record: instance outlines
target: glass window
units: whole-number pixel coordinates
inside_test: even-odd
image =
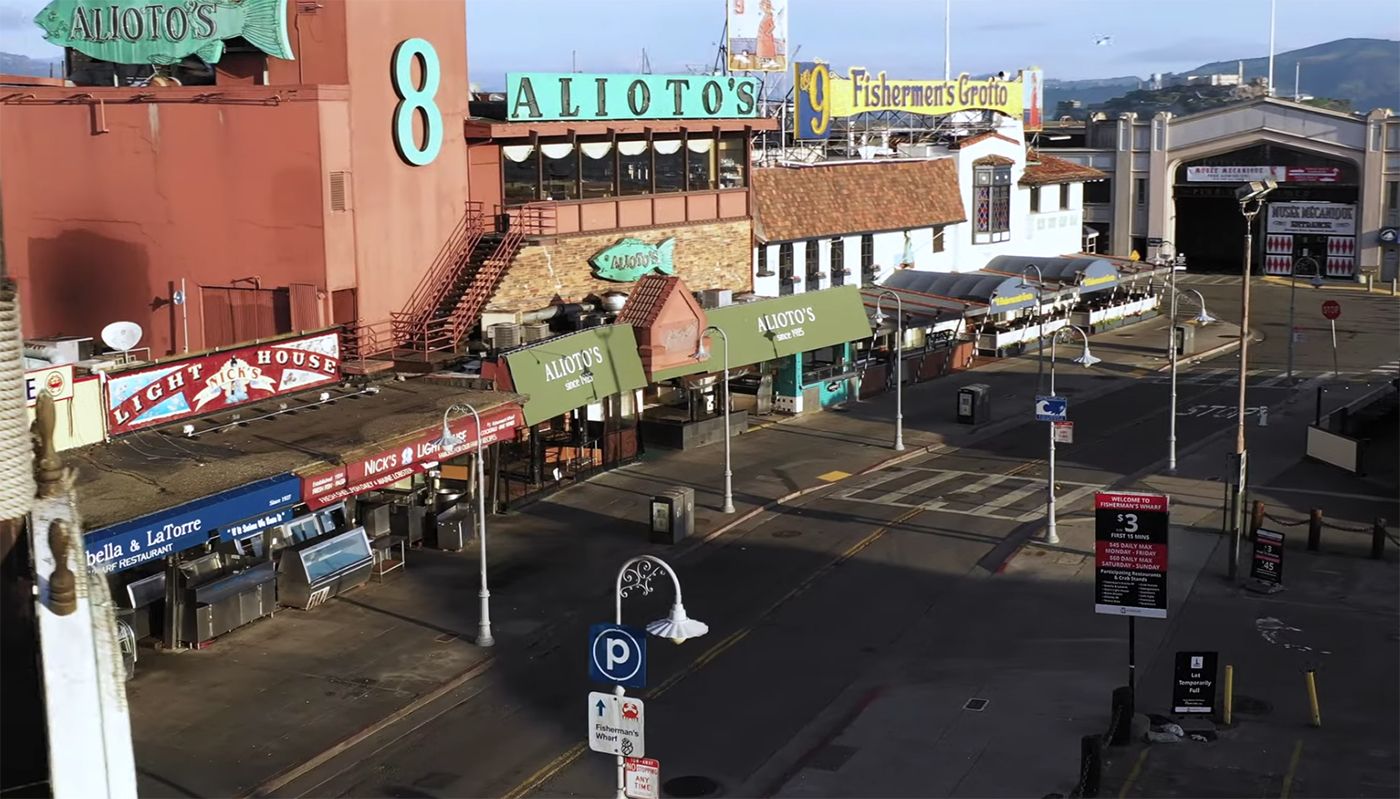
[[[617,144],[618,154],[618,166],[620,194],[624,195],[651,194],[651,152],[645,140],[619,140]]]
[[[820,249],[818,240],[808,240],[805,245],[805,255],[806,291],[816,291],[820,289]]]
[[[938,253],[944,252],[945,244],[945,226],[936,226],[932,228],[932,253]]]
[[[582,187],[581,195],[584,199],[612,197],[616,192],[615,153],[612,143],[608,141],[593,141],[579,143]]]
[[[793,293],[794,275],[794,256],[792,243],[784,243],[779,245],[779,271],[780,295],[789,295]]]
[[[760,276],[770,276],[773,274],[768,270],[767,255],[768,247],[766,243],[759,243],[758,247],[757,262],[757,274]]]
[[[530,145],[508,145],[501,148],[502,174],[504,198],[507,204],[515,204],[532,202],[538,199],[537,190],[539,175],[538,150]]]
[[[831,282],[834,287],[844,285],[845,274],[844,265],[844,238],[836,237],[830,240],[829,257]]]
[[[1107,204],[1112,202],[1112,189],[1111,180],[1106,179],[1104,180],[1092,181],[1084,184],[1084,190],[1083,199],[1086,204],[1094,203],[1103,204]]]
[[[717,158],[719,189],[743,188],[746,184],[747,160],[745,153],[746,143],[743,134],[722,134],[718,144],[718,154]]]
[[[543,183],[543,200],[561,200],[578,199],[579,157],[575,146],[569,142],[541,144],[540,148],[544,172]]]
[[[874,284],[876,276],[876,271],[874,263],[873,234],[863,234],[860,240],[860,260],[862,279],[862,284]]]
[[[1400,181],[1391,180],[1386,183],[1386,205],[1387,209],[1392,210],[1400,209]]]
[[[653,139],[652,146],[656,179],[655,191],[659,193],[684,191],[685,186],[684,162],[685,158],[683,143],[679,137]]]
[[[717,153],[714,137],[698,137],[692,136],[686,140],[687,191],[700,191],[716,189],[716,160]]]
[[[1146,204],[1147,200],[1147,180],[1144,178],[1136,178],[1134,182],[1135,201],[1137,205],[1141,206]]]
[[[1070,210],[1070,196],[1071,184],[1061,184],[1059,187],[1059,210]]]
[[[1030,211],[1034,213],[1041,211],[1041,187],[1037,187],[1030,188]]]
[[[973,234],[973,243],[987,243],[1009,240],[1010,168],[1005,166],[977,166],[974,171],[975,199],[975,220]]]

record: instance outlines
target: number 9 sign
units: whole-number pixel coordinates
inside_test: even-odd
[[[821,63],[803,62],[795,65],[797,94],[796,93],[795,137],[800,140],[823,140],[829,137],[831,115],[831,78],[829,67]]]
[[[391,79],[395,92],[400,99],[394,111],[392,129],[395,148],[404,161],[415,166],[426,166],[436,159],[443,145],[444,127],[441,112],[434,101],[441,82],[441,65],[434,47],[421,37],[402,41],[395,49],[391,64]],[[421,62],[421,85],[413,85],[413,64],[416,59]],[[420,111],[422,115],[422,146],[414,132],[414,120]]]

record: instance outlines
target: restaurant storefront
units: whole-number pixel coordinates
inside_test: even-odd
[[[1048,335],[1066,324],[1065,316],[1076,295],[1076,290],[1036,286],[1021,277],[983,271],[962,273],[917,272],[912,270],[893,273],[882,285],[895,290],[908,290],[963,303],[979,317],[977,324],[968,324],[967,333],[974,341],[978,354],[998,357],[1014,355],[1036,346],[1041,334]]]
[[[984,271],[1011,276],[1025,276],[1028,280],[1037,281],[1042,274],[1046,286],[1062,287],[1069,286],[1077,289],[1077,300],[1068,310],[1068,321],[1094,334],[1154,317],[1159,299],[1151,280],[1140,280],[1145,275],[1151,277],[1152,268],[1126,275],[1120,265],[1112,260],[1098,257],[1037,258],[1022,256],[999,256],[991,260]],[[1033,266],[1040,270],[1039,276]]]
[[[910,290],[881,287],[868,287],[861,290],[863,302],[872,319],[884,316],[869,343],[858,345],[856,359],[860,374],[859,384],[860,398],[864,399],[894,388],[895,371],[893,367],[895,357],[902,357],[902,376],[905,383],[918,383],[970,368],[976,349],[965,332],[985,311],[968,304]],[[902,346],[896,345],[902,329]],[[896,321],[901,310],[903,314],[900,325]]]

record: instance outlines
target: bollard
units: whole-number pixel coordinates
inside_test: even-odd
[[[1307,547],[1307,551],[1318,551],[1320,548],[1320,538],[1322,526],[1323,515],[1321,509],[1313,509],[1310,514]]]
[[[1102,767],[1103,762],[1102,753],[1102,737],[1095,734],[1082,736],[1081,741],[1081,781],[1080,789],[1077,795],[1089,799],[1098,797],[1101,785]]]
[[[1384,555],[1384,551],[1386,535],[1385,527],[1386,521],[1383,517],[1377,517],[1374,523],[1372,534],[1371,559],[1382,559]]]
[[[1257,530],[1262,526],[1264,519],[1265,507],[1263,501],[1255,500],[1252,504],[1249,534],[1248,539],[1252,541],[1255,539]]]
[[[1230,727],[1232,720],[1233,688],[1233,666],[1229,664],[1225,665],[1222,711],[1222,724],[1226,727]]]
[[[1320,710],[1316,685],[1315,670],[1308,669],[1305,673],[1310,715],[1310,724],[1314,727],[1321,727]]]
[[[1260,406],[1259,413],[1259,418],[1258,427],[1268,427],[1268,406]]]
[[[1114,689],[1112,693],[1111,716],[1114,726],[1108,731],[1109,743],[1114,746],[1124,746],[1131,742],[1132,719],[1135,713],[1133,688],[1129,686],[1122,686]]]

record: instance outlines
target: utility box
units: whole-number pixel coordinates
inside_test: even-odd
[[[1195,353],[1195,344],[1194,337],[1196,328],[1191,325],[1177,325],[1175,328],[1174,342],[1177,349],[1177,357],[1182,357],[1191,355]]]
[[[676,487],[662,492],[652,498],[650,505],[650,540],[654,543],[676,544],[682,541],[692,533],[694,528],[694,489],[687,487]]]
[[[988,384],[970,384],[959,389],[957,396],[957,422],[964,424],[982,424],[990,419],[990,400],[991,390]]]

